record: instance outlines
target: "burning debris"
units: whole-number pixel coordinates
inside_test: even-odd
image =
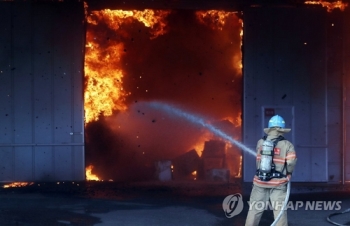
[[[341,1],[327,2],[329,1],[318,0],[320,1],[305,1],[305,4],[322,5],[322,7],[326,7],[328,12],[330,12],[334,10],[335,9],[339,9],[343,12],[348,5],[347,3],[344,3]]]
[[[172,160],[173,168],[173,179],[176,180],[188,180],[188,179],[192,180],[197,179],[197,172],[199,168],[200,164],[200,157],[195,149],[192,150],[179,156]]]
[[[205,142],[216,137],[205,129],[189,123],[185,120],[170,116],[149,106],[149,101],[159,100],[177,105],[186,110],[197,112],[216,121],[229,119],[232,129],[229,134],[240,140],[241,133],[240,128],[242,76],[241,65],[241,40],[242,22],[237,13],[218,11],[199,12],[186,10],[168,11],[147,10],[141,11],[104,10],[89,13],[87,20],[88,24],[86,41],[85,78],[86,162],[94,166],[94,174],[99,179],[112,178],[116,181],[134,180],[154,180],[156,167],[155,162],[166,160],[174,160],[186,154],[186,150],[195,150],[198,158],[200,158]],[[185,164],[192,179],[199,177],[200,172]],[[239,166],[239,161],[231,163]],[[193,158],[193,164],[197,161]]]
[[[202,157],[202,168],[201,173],[203,178],[207,180],[219,180],[228,181],[230,176],[229,170],[227,169],[226,156],[226,144],[224,141],[216,140],[206,141]],[[224,172],[224,176],[219,176],[222,178],[218,178],[218,172]]]
[[[155,177],[160,181],[171,181],[173,177],[172,175],[173,173],[173,166],[169,160],[162,160],[164,161],[159,161],[155,163],[156,170]]]
[[[172,180],[177,181],[203,180],[208,181],[220,181],[227,182],[237,177],[240,177],[240,170],[237,166],[235,170],[230,170],[228,164],[229,166],[227,151],[227,144],[225,141],[217,140],[210,140],[205,142],[204,149],[201,156],[198,155],[196,150],[192,150],[178,156],[172,160],[160,161],[156,163],[156,178],[161,181],[168,181]]]
[[[35,184],[32,182],[12,182],[14,183],[7,184],[2,187],[5,188],[11,188],[24,187],[29,186]]]

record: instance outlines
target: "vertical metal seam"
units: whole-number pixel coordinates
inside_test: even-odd
[[[347,125],[346,116],[346,105],[347,101],[346,94],[347,89],[346,88],[346,78],[344,72],[344,48],[342,48],[342,60],[343,58],[342,67],[342,71],[341,69],[342,75],[342,128],[343,132],[342,141],[342,151],[341,158],[342,164],[341,162],[342,168],[342,173],[341,171],[342,177],[342,183],[344,186],[345,182],[345,164],[346,150],[346,146],[347,128],[346,123]],[[343,21],[342,28],[342,33],[344,37],[344,14],[342,14],[342,23]],[[345,40],[343,37],[342,47],[344,47]]]
[[[245,35],[244,28],[244,15],[241,11],[242,22],[241,26],[242,32],[241,41],[241,45],[240,49],[241,53],[241,64],[242,66],[241,71],[242,77],[241,84],[242,88],[241,95],[241,131],[242,141],[244,145],[247,145],[246,142],[244,134],[245,134],[244,122],[245,116],[244,118],[245,101],[244,103],[245,98],[244,93],[245,84],[244,62],[244,33]],[[240,183],[243,184],[244,180],[245,173],[244,172],[244,153],[245,152],[241,151],[241,158],[242,156],[241,163],[241,176]]]
[[[50,24],[51,44],[51,49],[50,53],[51,63],[51,77],[50,75],[51,83],[51,112],[51,144],[55,143],[55,116],[56,118],[55,109],[55,64],[54,60],[55,50],[55,33],[54,35],[55,28],[54,30],[55,22],[55,18],[56,16],[52,6],[51,5],[49,11],[51,12],[50,17]],[[52,168],[51,166],[52,172],[52,178],[56,179],[56,169],[55,164],[56,152],[56,148],[53,146],[51,146],[51,151],[52,151],[51,155],[52,159]]]
[[[277,66],[276,61],[276,45],[274,40],[272,43],[272,58],[271,56],[272,62],[272,66],[273,70],[272,77],[273,84],[272,92],[273,102],[273,106],[276,106],[277,101],[276,100],[276,88],[277,90],[276,81],[276,64]],[[272,23],[273,26],[271,26],[273,31],[272,33],[275,41],[276,35],[276,23]],[[275,10],[277,9],[272,8],[273,12],[273,16],[272,17],[273,21],[276,21],[277,16],[277,14]],[[265,126],[264,124],[263,126]],[[262,119],[262,116],[261,117]]]
[[[10,31],[11,41],[10,47],[11,55],[10,60],[11,70],[11,74],[10,72],[11,78],[10,98],[11,102],[11,130],[12,128],[11,137],[11,141],[13,145],[15,143],[15,127],[14,110],[14,106],[15,102],[14,97],[14,70],[11,69],[14,68],[14,22],[13,15],[14,17],[13,8],[13,2],[11,2],[10,9],[10,27],[11,33]],[[12,146],[11,150],[12,156],[11,155],[12,167],[11,165],[12,170],[11,175],[13,181],[15,178],[15,148],[16,147]]]
[[[72,55],[69,55],[74,59],[70,60],[70,62],[74,62],[70,64],[70,74],[69,72],[70,78],[70,88],[69,92],[70,92],[71,106],[70,110],[71,115],[70,138],[70,142],[73,143],[74,143],[74,136],[75,132],[74,119],[74,114],[75,110],[74,105],[74,84],[75,72],[74,68],[76,67],[72,66],[75,64],[74,58],[75,58],[73,53]],[[76,172],[75,165],[75,147],[73,146],[70,147],[71,151],[71,178],[74,179],[75,177]],[[73,51],[74,49],[75,43],[73,39],[73,41],[69,43],[71,44]]]
[[[31,101],[31,114],[32,120],[31,124],[32,128],[32,143],[34,144],[36,139],[35,132],[35,105],[35,95],[34,91],[35,87],[35,80],[34,82],[35,76],[34,61],[35,57],[33,57],[34,55],[34,42],[33,38],[34,34],[34,22],[33,15],[34,17],[33,8],[31,5],[30,12],[30,17],[31,35],[30,39],[31,47],[31,56],[32,56],[30,61],[31,63]],[[35,180],[36,175],[35,166],[36,168],[35,155],[35,147],[34,145],[31,147],[32,151],[32,180]]]
[[[314,90],[313,89],[313,84],[312,80],[314,79],[314,76],[312,76],[312,72],[308,77],[308,84],[309,88],[308,93],[308,100],[309,102],[308,107],[309,113],[309,117],[308,122],[309,120],[309,126],[308,131],[314,131],[312,130],[313,128],[313,102],[312,98]],[[309,154],[309,163],[310,169],[309,167],[310,173],[309,180],[312,181],[313,181],[313,175],[312,177],[313,171],[313,165],[314,167],[312,160],[314,159],[310,156],[313,156],[313,149],[309,147],[308,148],[307,150]],[[308,142],[311,146],[315,145],[312,138],[313,137],[313,133],[310,132],[308,138]]]
[[[327,46],[328,40],[328,24],[327,15],[325,17],[325,28],[324,26],[325,34],[325,42],[324,46],[325,50],[325,57],[324,55],[325,67],[326,67],[324,76],[325,82],[324,91],[325,89],[325,96],[324,94],[325,102],[325,127],[325,149],[326,153],[325,157],[326,159],[326,165],[325,163],[326,172],[325,170],[326,176],[325,181],[328,182],[329,180],[329,160],[328,155],[329,151],[328,140],[328,130],[329,126],[328,121],[328,108],[329,110],[328,101],[328,59],[327,61],[328,50]],[[328,12],[325,12],[326,15]]]
[[[85,57],[86,45],[87,25],[87,19],[86,17],[84,3],[81,3],[82,14],[84,18],[83,22],[84,21],[82,29],[83,31],[83,35],[82,40],[83,38],[82,53],[82,65],[81,80],[82,84],[80,94],[82,98],[82,109],[81,116],[83,120],[81,130],[82,128],[82,133],[83,153],[83,176],[84,180],[86,180],[86,176],[85,169],[86,165],[85,156],[85,130],[85,84]]]

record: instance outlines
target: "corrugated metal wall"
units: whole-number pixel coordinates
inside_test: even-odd
[[[82,2],[72,3],[65,2],[33,3],[0,2],[0,27],[2,31],[0,40],[0,181],[38,181],[81,180],[85,179],[84,150],[83,91],[84,27],[84,10]],[[272,8],[268,9],[252,8],[244,11],[244,72],[243,123],[244,143],[254,150],[257,140],[263,136],[262,128],[266,126],[271,110],[284,116],[293,132],[286,136],[296,145],[298,156],[298,164],[292,181],[305,181],[310,182],[350,180],[349,128],[350,69],[347,63],[350,59],[350,32],[348,24],[350,13],[344,14],[344,34],[343,71],[331,73],[326,61],[329,56],[327,49],[327,18],[325,9],[287,8]],[[255,169],[254,157],[244,154],[244,181],[251,182]]]
[[[0,2],[0,26],[1,30],[0,41],[0,170],[0,181],[36,181],[85,180],[84,151],[83,90],[84,28],[84,12],[83,3],[68,3],[62,2],[52,3]]]
[[[342,170],[344,166],[343,164],[342,153],[344,147],[343,138],[344,133],[343,124],[343,109],[344,105],[343,96],[343,87],[346,87],[342,80],[343,80],[343,26],[344,21],[343,18],[344,13],[339,10],[335,10],[331,13],[327,13],[327,95],[327,113],[328,121],[327,125],[328,135],[328,182],[341,182],[343,174]]]
[[[320,8],[280,8],[252,8],[244,11],[244,35],[243,60],[244,64],[243,131],[243,142],[254,150],[257,142],[264,134],[262,129],[267,126],[267,121],[271,116],[271,110],[283,116],[287,122],[287,126],[292,128],[293,132],[285,136],[295,144],[298,157],[298,161],[292,181],[309,182],[319,182],[328,181],[328,133],[329,124],[328,117],[327,100],[329,96],[327,84],[327,54],[326,9]],[[251,182],[256,169],[254,157],[244,153],[244,181]],[[336,136],[337,142],[341,142],[341,136]]]
[[[344,129],[346,133],[344,135],[345,142],[344,143],[344,152],[342,157],[344,169],[343,170],[343,180],[350,183],[350,8],[348,7],[345,12],[343,20],[344,22],[343,26],[344,30],[344,34],[343,43],[344,44],[343,61],[344,62],[343,67],[344,73],[343,71],[344,97],[344,115],[343,115],[345,123],[344,124]]]

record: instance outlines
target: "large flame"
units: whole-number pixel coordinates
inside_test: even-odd
[[[322,7],[326,7],[328,12],[330,12],[337,8],[341,10],[342,11],[346,10],[344,9],[349,5],[346,3],[344,3],[341,1],[330,2],[326,1],[321,0],[317,1],[306,1],[305,4],[318,4],[324,6]]]
[[[86,86],[84,100],[85,98],[84,108],[85,106],[85,121],[88,122],[98,119],[99,115],[103,114],[107,116],[112,115],[113,110],[125,110],[126,107],[123,101],[126,94],[122,87],[122,80],[123,74],[122,70],[118,68],[123,47],[122,43],[116,44],[105,49],[101,49],[98,44],[91,41],[87,42],[85,61],[85,80]],[[94,39],[88,31],[87,36],[87,40]]]
[[[144,26],[151,28],[151,38],[155,38],[166,33],[166,28],[165,30],[167,24],[165,19],[169,15],[171,11],[167,10],[154,10],[146,9],[142,11],[132,10],[133,11],[117,10],[112,10],[106,9],[99,11],[93,11],[91,15],[87,19],[88,23],[96,25],[101,21],[104,21],[110,29],[114,30],[118,30],[122,24],[127,23],[131,23],[136,20],[144,24]]]
[[[126,153],[119,152],[110,156],[118,156],[118,160],[129,157],[129,153],[134,153],[137,157],[135,165],[141,167],[144,163],[147,170],[146,164],[158,155],[164,158],[171,158],[181,153],[170,152],[166,147],[166,155],[155,139],[151,139],[158,129],[172,121],[166,120],[162,125],[163,118],[151,118],[151,125],[146,121],[151,111],[142,105],[144,100],[162,99],[176,102],[183,100],[183,96],[177,90],[177,86],[171,86],[169,92],[164,92],[159,87],[170,88],[167,79],[162,83],[156,79],[156,75],[165,77],[166,69],[173,70],[173,66],[167,67],[169,59],[157,56],[151,59],[159,59],[159,65],[162,70],[156,70],[157,66],[153,61],[144,59],[151,55],[147,51],[162,51],[165,45],[173,55],[166,53],[169,58],[181,57],[181,53],[172,49],[172,42],[181,47],[188,48],[197,40],[197,36],[185,33],[184,42],[174,42],[174,36],[158,37],[168,32],[166,20],[171,11],[153,10],[135,11],[113,10],[91,11],[87,17],[87,23],[85,66],[85,123],[98,121],[100,115],[116,117],[105,117],[97,123],[107,122],[111,128],[118,127],[118,136],[122,137],[137,136],[137,141],[125,147],[123,141],[105,150],[118,150],[122,146]],[[230,135],[238,132],[240,137],[241,116],[240,109],[235,109],[234,105],[227,104],[227,95],[232,95],[234,99],[236,94],[235,88],[242,78],[242,55],[238,48],[239,43],[238,30],[242,43],[243,27],[243,21],[238,19],[237,13],[211,10],[197,12],[193,22],[196,27],[186,26],[187,31],[195,28],[206,37],[208,31],[212,33],[202,42],[206,41],[225,44],[228,48],[218,47],[224,51],[228,50],[225,54],[224,67],[218,66],[218,69],[224,71],[223,81],[213,84],[209,82],[213,72],[205,66],[198,68],[207,72],[197,71],[199,79],[194,79],[192,66],[175,59],[174,65],[180,63],[178,73],[187,74],[188,82],[183,90],[192,90],[191,85],[201,81],[201,86],[206,87],[213,93],[225,84],[225,88],[218,97],[212,97],[208,93],[204,98],[200,94],[194,103],[187,101],[198,111],[205,111],[210,104],[206,98],[210,97],[215,106],[222,106],[219,111],[214,109],[210,113],[214,121],[224,120],[223,126],[234,130]],[[195,149],[200,157],[206,141],[214,139],[214,135],[209,132],[200,131],[183,138],[187,140],[185,144],[176,150],[183,151]],[[92,174],[92,165],[86,168],[86,179],[101,181],[107,176],[101,173],[111,169],[93,161],[89,161],[99,169],[99,175]],[[140,46],[135,46],[139,37],[149,39],[149,46],[143,50],[139,50]],[[173,72],[169,72],[168,78],[175,85],[182,85],[183,76],[175,77]],[[169,17],[169,24],[175,24],[174,30],[184,30],[175,22],[175,14]],[[144,62],[151,62],[153,70],[142,68]],[[97,147],[90,149],[99,154],[104,153]],[[173,96],[156,96],[162,92],[166,95],[173,92]],[[207,62],[205,57],[198,59],[199,63]],[[140,90],[146,91],[149,96],[144,97]],[[91,123],[86,127],[94,129],[95,123]],[[142,107],[148,110],[145,117]],[[148,131],[142,136],[143,128]],[[148,43],[143,39],[142,46]],[[217,62],[212,61],[214,69]],[[177,31],[176,35],[184,35]],[[194,57],[193,64],[198,60]],[[127,121],[132,117],[134,121]],[[141,123],[148,123],[145,127]],[[104,171],[99,168],[106,167]],[[204,46],[200,44],[198,49]],[[124,165],[120,162],[115,164]],[[140,68],[135,70],[129,68]],[[151,128],[155,130],[150,133]]]
[[[127,107],[124,102],[126,96],[130,94],[122,88],[122,79],[124,75],[121,63],[121,58],[125,53],[124,44],[116,39],[106,38],[107,33],[96,33],[90,32],[94,29],[88,29],[86,36],[85,71],[85,96],[84,94],[85,119],[86,123],[96,120],[102,114],[106,116],[112,115],[114,111],[125,111]],[[165,18],[171,11],[154,10],[135,11],[111,10],[106,9],[101,11],[93,11],[87,18],[88,26],[96,26],[102,23],[106,25],[111,30],[117,31],[123,23],[130,24],[136,20],[144,24],[145,26],[150,28],[151,38],[155,38],[160,35],[164,34],[166,25]],[[107,43],[103,47],[101,43]]]
[[[113,111],[123,111],[127,109],[125,102],[125,96],[132,94],[123,89],[123,82],[124,72],[121,63],[121,58],[126,52],[123,43],[110,38],[105,33],[101,34],[91,31],[94,29],[87,29],[86,40],[85,65],[85,92],[84,96],[85,118],[86,123],[97,120],[101,114],[107,116],[113,115]],[[152,39],[166,33],[166,22],[165,18],[170,14],[170,10],[149,10],[137,11],[111,10],[108,9],[104,10],[91,12],[87,17],[88,26],[96,26],[102,23],[106,25],[109,29],[116,31],[124,24],[129,24],[135,21],[143,23],[145,27],[151,28],[150,33]],[[213,10],[207,11],[196,11],[197,20],[215,29],[222,30],[227,20],[237,13]],[[234,67],[239,75],[242,71],[242,55],[234,55],[232,60]],[[241,32],[241,37],[243,33],[243,21],[239,20],[242,25]]]

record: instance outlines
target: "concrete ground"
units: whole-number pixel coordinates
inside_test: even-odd
[[[244,225],[246,215],[249,207],[247,203],[249,196],[251,184],[229,183],[180,182],[162,183],[157,182],[137,183],[88,182],[62,182],[58,183],[36,183],[29,186],[16,188],[0,188],[0,225],[114,225],[202,225],[212,225],[216,226],[225,225]],[[320,184],[292,184],[290,200],[293,206],[299,203],[298,210],[290,205],[288,212],[289,226],[332,225],[326,219],[330,214],[340,212],[350,208],[350,190],[347,186]],[[226,195],[238,193],[243,195],[244,208],[241,213],[231,218],[226,217],[222,207],[222,203]],[[350,224],[350,212],[330,218],[341,225]],[[274,221],[271,209],[264,212],[260,226],[268,226]],[[322,204],[327,201],[334,202],[337,209],[326,210]],[[321,201],[313,207],[320,210],[312,210],[305,208],[306,202],[312,202]],[[302,203],[305,206],[299,207]]]

